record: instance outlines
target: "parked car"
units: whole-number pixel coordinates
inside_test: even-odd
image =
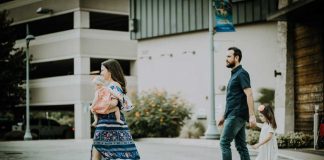
[[[6,133],[10,132],[12,130],[12,126],[14,123],[13,121],[6,118],[0,118],[0,139],[2,139]]]
[[[39,137],[39,139],[52,139],[61,138],[65,139],[74,138],[74,128],[70,126],[66,125],[62,125],[56,121],[52,119],[40,118],[36,118],[38,119],[30,119],[30,128],[31,132]]]

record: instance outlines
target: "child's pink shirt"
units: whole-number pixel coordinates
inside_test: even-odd
[[[105,114],[104,113],[107,109],[107,103],[109,103],[109,101],[115,98],[111,93],[106,87],[104,87],[100,88],[100,89],[96,91],[98,95],[97,96],[97,101],[93,103],[95,103],[95,104],[92,109],[97,113],[101,114]]]

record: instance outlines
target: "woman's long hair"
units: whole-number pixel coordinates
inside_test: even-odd
[[[264,104],[264,106],[265,106],[263,111],[260,111],[261,114],[263,114],[269,124],[271,124],[272,128],[275,129],[277,128],[277,126],[273,110],[271,106],[267,104]]]
[[[124,94],[128,93],[127,92],[126,87],[126,82],[122,68],[118,61],[114,59],[109,59],[103,62],[102,63],[102,64],[111,74],[112,79],[120,84],[122,89],[123,89]]]

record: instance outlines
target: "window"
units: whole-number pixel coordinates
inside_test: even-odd
[[[120,15],[112,14],[100,13],[90,12],[90,28],[97,29],[107,30],[122,31],[128,32],[128,16],[126,15]]]
[[[91,58],[90,61],[90,68],[91,72],[96,71],[100,71],[101,67],[101,63],[105,61],[106,60],[108,59],[98,58]],[[123,70],[125,76],[130,76],[130,69],[131,71],[130,66],[131,60],[117,60],[120,64]]]
[[[12,1],[14,0],[0,0],[0,4]]]
[[[62,31],[73,29],[74,22],[73,19],[73,13],[67,13],[69,14],[60,15],[47,18],[34,21],[28,22],[30,34],[36,36],[53,33],[57,32]],[[26,27],[27,23],[24,23],[15,25],[11,26],[13,27],[16,33],[16,39],[24,39],[26,36]]]
[[[247,1],[245,0],[233,0],[230,2],[234,3],[236,2]]]
[[[62,60],[46,62],[36,63],[31,64],[31,68],[30,77],[32,79],[43,78],[68,75],[73,75],[74,73],[74,60],[72,59],[65,59],[67,60]]]

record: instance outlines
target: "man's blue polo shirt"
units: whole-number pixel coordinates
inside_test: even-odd
[[[250,83],[250,79],[249,75],[247,71],[243,69],[241,65],[240,65],[231,71],[231,77],[228,84],[227,89],[226,102],[226,106],[224,118],[226,119],[226,118],[231,116],[240,117],[248,121],[249,117],[247,98],[244,92],[244,89],[249,88],[251,88]]]

